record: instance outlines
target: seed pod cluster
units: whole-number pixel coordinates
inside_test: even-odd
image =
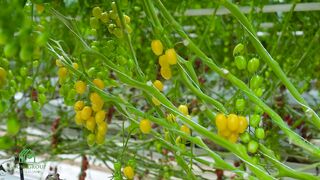
[[[93,8],[92,11],[92,15],[93,15],[90,19],[90,25],[94,32],[101,28],[101,24],[102,25],[106,26],[109,32],[119,38],[123,38],[123,33],[121,19],[119,16],[115,2],[111,3],[112,10],[108,11],[104,11],[99,7],[98,6]],[[125,26],[125,30],[129,33],[133,32],[132,31],[130,24],[131,18],[127,15],[123,15],[123,18]]]
[[[177,54],[174,48],[170,48],[166,50],[165,51],[163,55],[164,48],[161,41],[159,40],[153,40],[151,43],[151,48],[154,54],[158,56],[159,56],[158,62],[159,60],[159,65],[161,66],[160,71],[161,76],[165,79],[168,80],[172,77],[172,71],[170,66],[173,65],[177,64]]]
[[[81,100],[76,101],[73,106],[75,113],[75,122],[77,125],[85,127],[90,133],[87,137],[87,141],[88,145],[92,146],[96,143],[99,144],[103,144],[104,142],[108,126],[107,122],[105,121],[106,117],[106,111],[102,109],[104,105],[104,101],[98,93],[88,91],[87,83],[81,80],[77,80],[74,84],[74,89],[71,90],[75,91],[78,96]],[[60,59],[56,60],[56,64],[59,68],[58,72],[59,78],[63,79],[67,78],[68,72],[67,68],[63,64]],[[96,88],[103,90],[105,87],[104,81],[98,78],[97,78],[92,81]],[[78,66],[75,62],[71,65],[77,70]],[[89,99],[87,102],[84,98],[88,93]]]
[[[216,126],[218,130],[218,134],[223,137],[234,143],[235,142],[238,140],[239,134],[244,133],[246,130],[248,126],[248,123],[246,117],[242,116],[238,116],[234,114],[230,114],[226,116],[226,115],[221,113],[216,115],[215,120]]]

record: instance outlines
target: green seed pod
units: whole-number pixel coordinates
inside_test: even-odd
[[[236,110],[240,112],[243,112],[244,111],[245,105],[246,104],[244,99],[237,99],[236,102]]]
[[[118,65],[123,65],[127,64],[127,62],[126,58],[121,55],[119,57],[118,55],[117,62],[120,64]]]
[[[37,111],[40,109],[40,104],[36,101],[32,101],[31,105],[32,109],[32,110]]]
[[[123,33],[121,29],[119,28],[115,28],[113,32],[114,35],[118,38],[122,38],[123,37]]]
[[[92,50],[99,51],[99,48],[95,46],[91,46]]]
[[[36,68],[39,66],[39,62],[40,61],[36,60],[34,61],[33,62],[33,67]]]
[[[32,77],[28,76],[27,76],[25,80],[25,89],[27,89],[32,85],[33,81]]]
[[[37,121],[38,122],[42,122],[43,121],[42,114],[40,110],[36,111],[35,112],[35,118]]]
[[[255,136],[259,139],[264,139],[265,137],[265,132],[263,128],[256,128],[255,131]]]
[[[113,20],[114,20],[118,17],[117,12],[116,12],[112,10],[110,10],[108,14],[109,14],[109,17]]]
[[[25,111],[25,113],[26,117],[31,118],[34,116],[33,110],[31,109],[29,109]]]
[[[250,59],[248,63],[247,68],[250,73],[252,73],[256,72],[260,65],[260,63],[259,59],[255,58],[251,58],[253,59]]]
[[[110,33],[114,33],[114,28],[115,30],[116,26],[115,24],[109,24],[108,26],[108,30]]]
[[[263,78],[260,76],[258,75],[256,75],[252,77],[250,81],[250,88],[252,89],[256,89],[260,87],[263,82]]]
[[[38,89],[39,93],[45,93],[46,91],[46,89],[42,84],[38,86]]]
[[[259,145],[256,141],[252,140],[250,140],[248,144],[248,148],[247,146],[248,150],[248,152],[252,153],[256,153],[258,149]]]
[[[245,132],[241,134],[240,137],[241,141],[244,143],[248,143],[249,142],[251,138],[250,139],[250,134],[247,132]]]
[[[92,134],[92,133],[88,135],[87,138],[87,143],[89,146],[93,146],[95,143],[95,134]]]
[[[121,171],[121,165],[122,167],[121,162],[115,162],[114,165],[114,169],[117,171]]]
[[[92,15],[97,18],[100,18],[102,14],[102,9],[99,7],[94,7],[92,10]]]
[[[238,43],[240,44],[237,44],[233,50],[233,56],[242,55],[244,50],[244,45],[242,43]]]
[[[260,116],[261,115],[255,114],[251,116],[250,119],[250,123],[249,121],[250,126],[255,127],[257,127],[259,124],[261,119]]]
[[[235,63],[238,69],[240,70],[244,70],[246,67],[246,63],[247,63],[245,58],[242,56],[236,56],[235,59]]]
[[[99,29],[99,19],[95,17],[91,17],[90,20],[90,24],[91,28],[95,29]]]
[[[47,33],[43,33],[39,35],[36,40],[36,44],[39,46],[43,46],[47,43],[48,39],[48,37]]]
[[[104,23],[110,22],[109,21],[109,16],[107,12],[103,12],[101,15],[100,20]]]
[[[46,98],[45,94],[42,94],[42,93],[38,95],[38,99],[41,105],[44,105],[47,99]]]
[[[31,47],[27,46],[22,46],[21,50],[20,48],[19,56],[22,61],[27,61],[32,59],[32,57],[33,51]]]
[[[116,3],[114,2],[112,2],[111,5],[112,11],[116,13],[117,11]]]
[[[256,114],[260,114],[260,115],[264,112],[262,108],[260,108],[257,104],[254,108],[254,110]]]
[[[263,95],[263,91],[262,88],[258,88],[254,90],[255,95],[259,97],[261,97]]]
[[[10,58],[14,56],[17,52],[18,51],[17,44],[15,42],[11,42],[11,43],[6,44],[4,48],[4,53],[5,57]]]
[[[93,67],[89,68],[89,70],[87,72],[89,76],[90,77],[94,77],[94,76],[96,72],[96,71],[95,67]]]
[[[156,142],[156,149],[158,153],[161,153],[162,151],[162,146],[160,142]]]
[[[133,7],[134,11],[138,12],[141,11],[141,7],[139,6],[135,6]]]
[[[25,67],[21,67],[19,71],[20,71],[20,75],[24,77],[27,76],[28,72],[27,68]]]
[[[258,164],[259,162],[259,158],[256,156],[252,157],[252,159],[254,164]]]
[[[9,65],[9,63],[8,59],[4,58],[0,58],[0,62],[1,66],[2,67],[6,69],[8,69]]]
[[[91,29],[90,34],[94,36],[97,36],[97,30],[95,29]]]

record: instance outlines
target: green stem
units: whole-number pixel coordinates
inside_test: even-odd
[[[279,177],[290,177],[299,179],[310,180],[315,180],[319,178],[307,173],[301,172],[296,171],[282,163],[276,160],[276,158],[273,153],[264,146],[265,145],[260,144],[259,147],[260,152],[276,166],[279,170],[278,178]]]
[[[176,153],[175,154],[175,158],[177,162],[184,170],[187,174],[190,179],[195,180],[197,179],[194,174],[193,174],[191,170],[188,166],[184,159],[179,155]]]
[[[187,87],[196,95],[201,99],[202,99],[206,102],[208,102],[212,104],[221,112],[228,114],[228,113],[224,106],[218,101],[205,94],[195,87],[190,81],[186,75],[182,70],[182,68],[178,68],[180,69],[180,73],[182,78],[182,80]]]

